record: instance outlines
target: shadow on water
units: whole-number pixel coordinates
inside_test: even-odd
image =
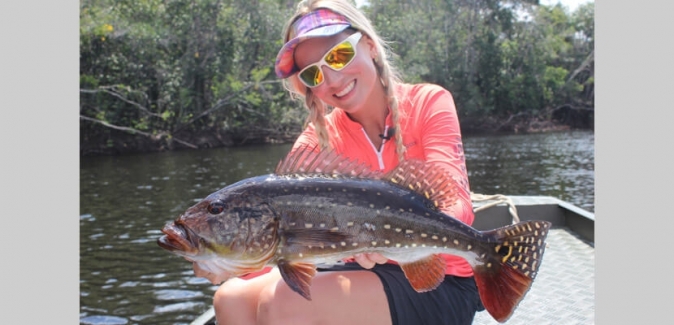
[[[270,145],[160,153],[118,157],[83,157],[80,162],[80,324],[187,324],[210,307],[216,286],[203,279],[194,277],[190,263],[160,248],[156,243],[162,227],[200,199],[223,187],[245,178],[273,172],[278,160],[285,155],[291,145]],[[472,191],[476,193],[518,195],[550,195],[569,201],[590,211],[594,211],[594,134],[590,132],[566,132],[547,134],[464,138],[464,144]]]

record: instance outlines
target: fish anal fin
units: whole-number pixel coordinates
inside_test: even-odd
[[[445,272],[446,266],[445,261],[439,254],[434,254],[421,260],[405,263],[400,263],[400,266],[411,285],[417,292],[426,292],[436,289],[441,284],[445,277]]]
[[[406,189],[411,190],[431,201],[436,209],[443,210],[455,204],[459,197],[460,187],[456,180],[451,177],[450,173],[441,166],[416,159],[410,159],[402,162],[394,169],[381,178]]]
[[[311,299],[310,291],[311,281],[316,273],[316,265],[309,263],[293,262],[282,260],[277,263],[281,276],[289,287],[306,299],[310,301]]]

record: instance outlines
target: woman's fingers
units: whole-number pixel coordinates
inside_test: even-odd
[[[370,269],[376,265],[374,264],[384,264],[389,260],[382,255],[378,253],[363,253],[354,255],[354,258],[358,264],[362,266],[363,268]]]

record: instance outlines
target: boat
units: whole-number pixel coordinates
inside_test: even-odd
[[[550,324],[594,324],[595,301],[594,270],[595,266],[594,255],[594,214],[565,201],[550,196],[487,196],[485,201],[473,199],[474,208],[476,212],[473,227],[480,230],[494,229],[521,220],[544,220],[552,222],[553,226],[546,240],[547,246],[537,276],[528,292],[505,324],[509,325]],[[476,314],[473,324],[480,325],[500,324],[491,317],[488,312],[483,311]]]
[[[594,214],[570,203],[550,196],[513,196],[472,194],[475,216],[473,227],[479,230],[487,230],[526,220],[549,220],[553,225],[547,239],[546,251],[537,276],[527,294],[515,310],[513,315],[504,323],[510,325],[549,324],[595,324],[594,315],[595,309],[594,296]],[[197,318],[189,325],[217,325],[212,307]],[[486,310],[476,314],[473,324],[480,325],[500,324]]]

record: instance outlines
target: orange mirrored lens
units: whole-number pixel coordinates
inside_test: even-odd
[[[354,48],[350,43],[346,42],[338,45],[326,56],[324,60],[331,68],[335,70],[339,70],[343,68],[354,58],[355,54]]]
[[[300,75],[300,77],[304,83],[311,87],[315,86],[319,84],[323,81],[323,75],[318,65],[313,65],[302,71]]]
[[[356,54],[354,46],[348,39],[335,46],[323,57],[322,61],[304,68],[299,75],[300,79],[309,87],[314,87],[322,83],[324,78],[322,73],[321,66],[326,65],[332,69],[338,71],[344,68],[352,61]]]

